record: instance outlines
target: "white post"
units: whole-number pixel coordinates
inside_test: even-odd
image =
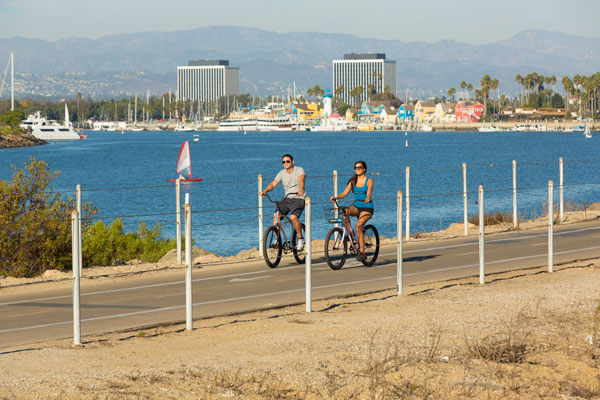
[[[180,178],[178,177],[176,180],[175,190],[176,200],[176,229],[177,251],[177,264],[181,265],[182,261],[182,257],[181,234],[181,197],[180,199],[181,192],[180,188],[181,188]]]
[[[403,295],[403,242],[402,229],[403,215],[402,217],[403,209],[403,193],[400,189],[397,193],[397,259],[397,285],[398,295]]]
[[[187,247],[185,253],[185,264],[187,265],[191,262],[190,258],[192,253],[187,251]],[[189,195],[189,193],[185,193],[185,195],[184,206],[190,204]],[[186,233],[187,231],[187,218],[186,220]],[[186,238],[183,240],[187,240],[187,236]]]
[[[406,182],[405,186],[406,196],[406,240],[409,241],[410,239],[410,168],[411,167],[407,166],[405,171]]]
[[[76,197],[77,211],[79,216],[78,223],[79,255],[79,265],[80,269],[79,273],[81,277],[83,275],[82,266],[82,228],[81,219],[83,215],[82,212],[82,196],[81,185],[78,184],[76,187]]]
[[[259,245],[258,249],[262,258],[263,255],[263,237],[264,233],[263,206],[263,198],[261,195],[262,190],[263,180],[262,174],[258,174],[258,225],[259,235],[258,234],[259,241]]]
[[[468,234],[468,208],[467,185],[467,168],[466,163],[462,163],[463,179],[463,215],[464,231],[464,235],[467,236]]]
[[[484,211],[484,186],[480,184],[479,189],[479,262],[480,266],[479,277],[480,284],[485,284],[485,272],[484,239],[485,232]]]
[[[512,162],[513,184],[513,229],[517,229],[518,224],[517,205],[517,185],[516,166],[516,162],[514,159]]]
[[[337,198],[338,192],[338,174],[337,170],[333,170],[333,196]],[[338,209],[336,203],[334,203],[334,217],[337,221],[338,215]],[[337,227],[340,225],[336,223],[334,226]]]
[[[81,345],[81,329],[80,306],[80,275],[79,256],[80,252],[79,247],[79,234],[78,225],[79,215],[77,211],[72,211],[72,259],[73,281],[73,316],[74,338],[74,345]]]
[[[549,179],[548,186],[549,190],[548,197],[548,272],[553,272],[553,181]]]
[[[311,199],[308,195],[305,200],[306,213],[305,214],[305,225],[306,229],[305,233],[306,237],[305,270],[306,313],[312,312],[312,289],[311,266],[312,257],[311,228]]]
[[[560,197],[559,202],[560,200],[560,222],[564,222],[564,203],[563,174],[563,159],[561,156],[559,159],[559,185],[560,185],[559,189],[560,193],[559,192]]]
[[[185,215],[185,246],[187,267],[186,272],[186,330],[193,330],[192,296],[192,254],[191,223],[191,205],[187,203],[184,207]]]

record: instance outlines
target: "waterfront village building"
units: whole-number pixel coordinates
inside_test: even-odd
[[[415,105],[414,119],[417,123],[421,123],[432,119],[436,107],[434,101],[427,101],[419,100]]]
[[[374,85],[375,93],[382,93],[387,85],[392,93],[396,92],[396,60],[386,60],[384,53],[365,53],[357,54],[351,53],[349,54],[344,54],[344,60],[333,60],[333,91],[338,94],[338,89],[342,88],[341,92],[339,96],[346,104],[355,105],[358,99],[349,94],[355,87],[362,86],[363,93],[357,98],[367,99],[367,91],[370,84]]]
[[[399,109],[398,114],[398,119],[401,121],[410,121],[414,120],[414,115],[415,117],[414,111],[415,107],[411,104],[402,104]]]
[[[398,114],[393,106],[388,106],[390,107],[386,107],[381,111],[380,116],[380,121],[387,125],[396,125],[398,122]]]
[[[298,120],[316,120],[320,119],[323,110],[319,108],[319,105],[314,103],[297,103],[293,105],[292,111]]]
[[[438,123],[451,122],[455,122],[455,112],[456,104],[448,103],[437,103],[436,106],[432,121]]]
[[[210,102],[215,101],[226,95],[238,95],[240,92],[240,81],[239,68],[229,66],[229,60],[199,60],[195,61],[189,61],[189,66],[177,66],[177,99],[181,101],[190,100],[205,102]]]
[[[483,112],[483,105],[478,102],[463,101],[459,101],[456,106],[455,111],[455,122],[478,122],[480,119]]]
[[[349,107],[351,108],[348,108],[345,114],[345,117],[346,121],[350,123],[355,121],[357,117],[358,110],[355,108]]]

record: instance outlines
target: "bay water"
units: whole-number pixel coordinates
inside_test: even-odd
[[[293,155],[297,166],[302,166],[307,173],[306,189],[313,202],[313,239],[324,238],[331,225],[327,223],[331,207],[329,199],[333,192],[333,169],[339,172],[339,193],[343,191],[357,160],[364,160],[374,180],[374,216],[371,222],[376,225],[381,235],[393,237],[396,231],[396,192],[405,189],[405,167],[410,165],[411,233],[433,231],[446,228],[450,223],[463,222],[462,163],[467,163],[469,217],[477,213],[477,186],[485,185],[485,212],[512,211],[512,160],[516,160],[519,214],[529,217],[541,214],[548,200],[547,180],[553,180],[556,188],[554,204],[558,204],[559,157],[564,157],[565,200],[575,203],[600,201],[600,142],[597,138],[587,139],[580,133],[544,132],[390,132],[205,132],[187,133],[165,132],[89,132],[86,140],[71,142],[56,142],[37,147],[0,150],[0,179],[6,180],[12,177],[11,164],[22,169],[32,156],[48,163],[51,171],[62,171],[54,183],[54,190],[71,197],[77,184],[82,184],[84,202],[91,201],[99,210],[96,217],[108,224],[116,217],[122,217],[128,230],[135,230],[142,219],[151,226],[160,222],[164,237],[175,237],[175,185],[166,181],[175,177],[176,161],[182,142],[190,141],[193,176],[203,178],[203,183],[182,186],[182,200],[188,192],[193,212],[193,234],[195,245],[221,255],[233,255],[242,250],[258,246],[258,173],[263,175],[265,188],[282,168],[281,156],[287,152]],[[265,197],[265,228],[272,223],[272,206]],[[277,198],[284,196],[281,185],[270,194]],[[340,202],[347,205],[352,199],[352,195]],[[199,135],[199,141],[193,142],[193,134]]]

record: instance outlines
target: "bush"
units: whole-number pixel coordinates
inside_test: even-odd
[[[494,213],[490,213],[492,212],[485,213],[484,218],[484,224],[487,226],[500,224],[505,223],[513,223],[512,212],[507,212],[497,211]],[[475,214],[468,219],[468,222],[475,225],[479,225],[479,214]]]
[[[74,208],[74,201],[72,197],[64,199],[57,193],[53,193],[51,183],[61,172],[50,173],[47,163],[42,161],[38,162],[32,156],[29,163],[25,163],[25,171],[12,166],[14,173],[11,181],[0,181],[0,274],[17,277],[31,277],[41,274],[48,269],[56,269],[61,270],[70,269],[72,265],[71,252],[71,213]],[[89,225],[89,218],[95,211],[89,202],[83,206],[84,212],[82,227]]]
[[[137,233],[124,232],[123,219],[116,219],[108,226],[100,220],[87,228],[83,235],[83,265],[88,266],[101,266],[112,265],[118,260],[127,260],[136,259],[147,262],[156,262],[170,250],[176,247],[176,240],[163,239],[160,225],[156,224],[151,230],[144,222],[139,222]]]
[[[18,128],[21,122],[25,117],[23,111],[20,109],[14,109],[14,110],[6,112],[0,115],[0,122],[6,125],[10,126],[14,128]]]

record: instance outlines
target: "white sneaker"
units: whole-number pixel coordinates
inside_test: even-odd
[[[296,248],[296,250],[300,251],[304,249],[304,246],[305,242],[303,238],[299,238],[297,241]]]

